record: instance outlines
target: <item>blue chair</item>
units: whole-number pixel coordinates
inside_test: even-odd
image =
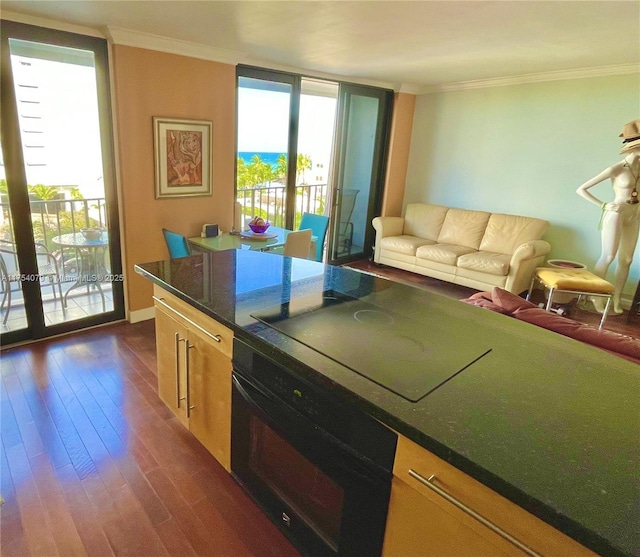
[[[185,236],[180,235],[163,228],[162,230],[169,253],[170,259],[185,257],[190,255],[190,251],[188,242]]]
[[[303,213],[300,223],[299,230],[310,229],[312,230],[312,234],[316,239],[316,246],[315,261],[322,261],[324,244],[329,222],[329,217],[310,213]]]

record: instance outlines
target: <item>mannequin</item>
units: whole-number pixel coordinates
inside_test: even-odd
[[[617,268],[614,283],[613,308],[612,313],[619,314],[623,312],[621,305],[621,294],[627,280],[640,229],[640,204],[637,199],[640,188],[640,120],[634,120],[624,126],[623,133],[619,136],[624,138],[621,153],[624,157],[621,161],[608,168],[576,189],[577,194],[600,207],[602,211],[601,226],[601,239],[602,245],[601,254],[593,269],[593,273],[605,279],[609,266],[618,255]],[[588,189],[608,179],[611,180],[614,193],[613,201],[606,203],[594,196]],[[601,298],[595,298],[593,302],[597,310],[602,312],[605,306]]]

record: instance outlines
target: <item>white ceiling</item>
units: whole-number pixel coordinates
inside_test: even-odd
[[[191,48],[200,56],[276,68],[293,69],[320,76],[333,76],[347,80],[384,84],[397,90],[422,91],[453,83],[493,80],[517,76],[581,71],[587,75],[637,71],[640,67],[640,0],[566,1],[562,0],[462,1],[247,1],[75,1],[2,0],[3,15],[24,14],[97,29],[117,42],[141,45],[146,39],[151,45],[161,37],[172,39],[181,51]],[[162,49],[172,49],[165,39]]]

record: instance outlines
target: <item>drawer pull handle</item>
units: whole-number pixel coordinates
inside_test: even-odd
[[[174,350],[175,352],[175,362],[174,362],[176,381],[176,404],[177,408],[180,408],[180,402],[182,399],[180,396],[180,391],[179,368],[179,346],[180,342],[184,342],[186,339],[181,339],[178,332],[175,332],[174,336],[175,342]]]
[[[215,335],[205,329],[178,311],[170,305],[162,298],[156,297],[155,295],[151,297],[157,302],[174,313],[181,317],[181,318],[216,342],[221,343],[222,339],[221,335],[217,334]]]
[[[186,360],[185,358],[186,368],[186,416],[188,420],[190,418],[191,410],[195,407],[191,405],[190,390],[190,350],[194,348],[194,345],[187,340],[185,343],[186,351]]]
[[[501,537],[514,545],[532,557],[541,557],[540,554],[531,549],[513,536],[466,505],[435,484],[436,476],[432,474],[428,479],[411,469],[409,469],[409,475],[425,486],[433,491],[458,508],[488,528]]]

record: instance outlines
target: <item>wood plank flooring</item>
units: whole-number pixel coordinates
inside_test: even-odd
[[[0,358],[0,494],[5,501],[0,507],[0,556],[21,557],[130,556],[134,557],[179,556],[287,557],[299,554],[231,477],[176,419],[157,396],[154,321],[133,324],[121,323],[1,351]],[[469,296],[474,290],[361,261],[361,269],[460,299]],[[607,328],[640,337],[640,325],[614,316],[607,321]]]
[[[4,557],[130,556],[135,557],[176,556],[244,556],[285,557],[299,554],[231,477],[185,428],[181,426],[157,396],[154,321],[132,324],[122,323],[6,350],[1,353],[0,409],[1,413],[0,492],[5,502],[0,507],[0,554]]]

